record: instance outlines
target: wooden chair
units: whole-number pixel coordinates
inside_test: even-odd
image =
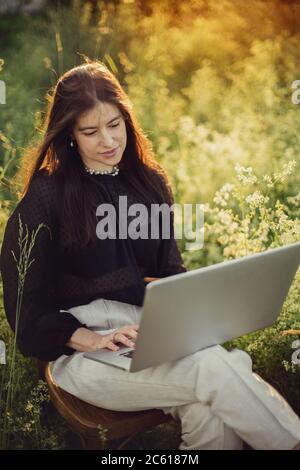
[[[55,383],[52,376],[49,363],[43,363],[39,361],[38,366],[40,373],[44,372],[44,378],[47,384],[49,391],[51,400],[55,408],[64,419],[73,432],[79,436],[84,449],[113,449],[120,450],[126,448],[126,445],[138,434],[147,429],[172,420],[171,414],[165,415],[162,410],[154,409],[136,412],[121,412],[108,410],[91,405],[81,400],[60,388]]]
[[[69,426],[80,438],[82,444],[85,449],[113,449],[120,450],[126,448],[126,445],[139,433],[147,429],[173,420],[170,414],[166,415],[160,410],[154,409],[136,412],[121,412],[108,410],[91,405],[79,399],[57,386],[53,379],[50,368],[50,364],[46,362],[38,361],[39,376],[46,381],[53,405]],[[145,278],[145,282],[151,282],[155,278]]]

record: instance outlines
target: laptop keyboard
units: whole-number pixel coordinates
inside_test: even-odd
[[[127,357],[132,358],[134,350],[132,350],[130,351],[119,355],[121,355]]]

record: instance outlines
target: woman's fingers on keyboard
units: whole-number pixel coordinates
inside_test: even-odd
[[[118,342],[122,342],[125,345],[129,347],[133,347],[134,345],[134,344],[131,339],[127,338],[124,334],[120,334],[119,336],[118,334]]]
[[[138,334],[135,330],[130,330],[129,333],[132,338],[136,339]]]

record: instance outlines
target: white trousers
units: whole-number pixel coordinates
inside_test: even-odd
[[[229,352],[221,346],[217,345],[179,359],[133,373],[91,360],[83,357],[83,353],[77,352],[70,356],[63,355],[51,363],[53,377],[58,386],[82,400],[97,406],[112,410],[125,411],[136,411],[157,408],[181,422],[182,435],[179,450],[198,449],[241,449],[244,441],[255,449],[292,449],[300,440],[300,420],[285,400],[273,387],[252,371],[252,362],[250,356],[244,351],[236,349]],[[98,299],[88,304],[75,307],[67,310],[82,322],[102,333],[121,326],[140,322],[141,307],[110,300]],[[155,337],[152,344],[155,348]]]

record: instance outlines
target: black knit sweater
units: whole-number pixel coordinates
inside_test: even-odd
[[[71,254],[64,250],[60,241],[59,219],[57,208],[57,189],[55,179],[41,170],[32,181],[29,190],[17,205],[9,219],[5,231],[1,252],[0,263],[3,285],[5,311],[11,328],[15,331],[16,325],[16,312],[19,311],[17,335],[17,344],[23,356],[31,356],[44,360],[54,360],[63,354],[70,355],[75,351],[65,345],[77,328],[84,326],[70,313],[59,310],[86,304],[99,297],[142,306],[145,289],[144,276],[163,277],[186,271],[174,237],[173,217],[171,221],[171,239],[145,239],[98,239],[93,248],[79,249]],[[119,195],[128,195],[128,205],[140,201],[136,194],[126,186],[121,170],[117,176],[105,175],[87,175],[97,180],[96,191],[99,187],[99,203],[106,202],[113,203],[118,214]],[[16,260],[20,260],[20,218],[23,226],[23,238],[28,227],[29,238],[42,222],[48,227],[41,227],[36,236],[29,260],[31,263],[25,277],[24,286],[18,309],[18,286],[22,280],[17,268]],[[166,201],[169,205],[173,201],[166,197]],[[102,201],[105,193],[107,201]]]

